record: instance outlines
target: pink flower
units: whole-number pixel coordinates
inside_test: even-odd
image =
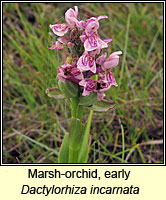
[[[112,53],[104,62],[102,65],[102,69],[105,70],[106,70],[116,67],[119,63],[119,55],[123,54],[122,53],[121,51],[117,51],[117,52]]]
[[[67,24],[59,24],[51,25],[50,23],[50,27],[54,33],[55,34],[58,36],[64,36],[68,31],[69,25]]]
[[[84,47],[86,51],[92,51],[96,49],[102,50],[100,49],[105,48],[109,47],[108,46],[107,43],[113,40],[111,39],[106,39],[105,41],[100,39],[97,33],[97,29],[99,28],[99,22],[97,22],[101,19],[107,18],[107,16],[100,16],[97,18],[93,17],[88,20],[87,22],[81,21],[79,22],[79,26],[85,30],[80,37],[81,41],[84,43]]]
[[[57,40],[63,44],[67,45],[69,47],[73,47],[75,45],[73,43],[69,42],[67,38],[63,36],[64,37],[59,37]]]
[[[68,47],[73,47],[75,45],[73,43],[69,42],[67,44]]]
[[[111,72],[104,74],[105,75],[100,74],[100,78],[98,82],[97,83],[96,91],[98,95],[98,99],[99,101],[102,100],[105,96],[104,92],[109,90],[112,85],[116,86],[116,87],[118,86],[116,82],[114,77],[113,72]]]
[[[97,33],[92,33],[94,34],[88,37],[84,35],[83,35],[81,39],[83,40],[81,41],[85,40],[84,43],[84,47],[86,51],[92,51],[96,49],[100,49],[109,47],[108,46],[107,43],[100,39]]]
[[[105,96],[104,92],[109,90],[111,86],[110,84],[106,79],[104,75],[100,74],[100,78],[98,82],[97,83],[96,91],[98,95],[98,99],[99,101],[103,99]]]
[[[84,87],[84,89],[82,95],[84,96],[88,96],[91,92],[95,91],[96,87],[96,81],[91,79],[86,78],[86,79],[81,80],[79,83],[79,85]]]
[[[75,6],[75,11],[72,9],[71,8],[66,11],[65,15],[65,19],[67,23],[71,26],[75,26],[78,22],[77,18],[78,16],[78,8],[79,7]]]
[[[47,49],[54,50],[56,49],[59,50],[63,49],[63,45],[58,41],[54,41],[56,42],[52,42],[52,46],[49,48]]]
[[[96,73],[96,68],[95,57],[89,53],[85,51],[84,53],[79,59],[77,63],[77,68],[81,70],[82,71],[87,71],[89,70],[93,72],[94,73]]]
[[[58,36],[63,36],[68,32],[69,28],[69,27],[73,26],[78,25],[78,19],[77,21],[78,13],[78,8],[79,7],[75,6],[75,11],[72,9],[71,8],[66,11],[65,15],[65,19],[68,24],[57,24],[51,25],[50,23],[50,27],[54,33],[55,34]]]
[[[80,85],[83,89],[82,96],[88,96],[92,92],[98,93],[97,94],[99,102],[105,97],[105,91],[109,90],[111,86],[117,87],[118,85],[116,82],[112,69],[118,65],[119,61],[119,56],[123,52],[119,51],[112,53],[107,59],[107,52],[101,54],[103,48],[107,48],[109,43],[113,39],[109,38],[102,40],[98,34],[98,30],[100,25],[98,21],[108,17],[106,16],[92,17],[86,21],[78,21],[78,8],[76,5],[73,9],[71,8],[66,11],[65,16],[66,24],[58,24],[50,25],[50,27],[56,35],[60,36],[52,45],[49,49],[62,49],[67,46],[70,54],[63,54],[66,58],[63,65],[57,68],[58,75],[58,79],[65,83],[66,79],[76,83]],[[99,73],[99,80],[97,81],[89,78],[94,75]],[[64,36],[68,31],[67,38]],[[74,46],[76,48],[69,48]]]
[[[61,43],[63,44],[67,44],[68,43],[68,39],[64,36],[63,37],[59,37],[57,40]]]
[[[48,49],[53,50],[55,49],[60,50],[64,48],[64,45],[67,45],[69,47],[73,47],[74,45],[74,44],[68,41],[66,37],[62,36],[64,37],[60,37],[56,40],[58,41],[52,42],[52,46]]]
[[[82,72],[75,66],[77,65],[73,65],[66,63],[65,64],[57,68],[58,75],[58,79],[65,83],[66,78],[67,79],[73,81],[71,80],[75,80],[74,82],[78,80],[82,80],[84,78]]]
[[[114,79],[114,75],[112,71],[110,71],[104,74],[105,75],[100,74],[100,80],[103,81],[108,82],[106,83],[110,84],[110,87],[113,86],[117,87],[118,85],[116,82],[115,77]]]
[[[90,18],[87,22],[86,27],[85,29],[86,33],[91,34],[92,32],[93,30],[93,32],[97,30],[99,27],[99,22],[97,22],[101,19],[108,18],[107,16],[100,16],[96,18],[94,17]]]
[[[82,20],[78,22],[80,28],[86,29],[84,28],[86,28],[86,24],[88,24],[84,21]]]
[[[99,23],[98,21],[105,18],[109,18],[106,16],[98,16],[100,17],[95,18],[97,17],[91,17],[90,20],[89,18],[87,22],[81,20],[79,23],[79,26],[84,29],[85,29],[86,34],[90,35],[94,33],[95,31],[96,33],[96,31],[99,27]]]

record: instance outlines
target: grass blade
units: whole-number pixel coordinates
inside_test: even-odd
[[[56,155],[58,156],[59,153],[55,150],[51,148],[50,148],[47,146],[29,137],[24,135],[24,134],[21,133],[14,129],[13,129],[18,135],[33,143],[47,150],[52,152]]]
[[[122,67],[120,73],[119,85],[121,85],[122,78],[123,74],[126,61],[127,48],[128,44],[128,37],[129,33],[130,21],[130,13],[128,16],[127,25],[125,39],[125,44],[123,54]]]

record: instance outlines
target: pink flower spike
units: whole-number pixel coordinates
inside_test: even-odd
[[[68,31],[69,26],[66,24],[59,24],[51,25],[51,23],[49,27],[53,30],[51,31],[55,32],[53,33],[59,36],[64,36]]]
[[[117,51],[117,52],[112,53],[105,61],[102,67],[104,69],[102,70],[106,70],[116,67],[119,63],[119,55],[123,54],[122,53],[121,51]]]
[[[66,11],[65,15],[65,19],[67,23],[71,26],[75,26],[78,22],[77,18],[78,16],[78,8],[79,7],[75,6],[75,11],[72,9],[71,8]]]

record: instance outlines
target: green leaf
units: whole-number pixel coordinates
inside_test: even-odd
[[[57,99],[64,99],[65,97],[65,95],[56,87],[52,88],[47,88],[46,91],[47,96],[50,97]]]
[[[92,94],[91,92],[89,96],[80,96],[79,101],[79,105],[88,106],[93,105],[96,101],[97,103],[97,93],[92,92]]]
[[[100,100],[102,101],[98,101],[94,104],[92,105],[94,106],[89,107],[90,109],[98,112],[106,112],[110,109],[113,109],[115,106],[115,102],[110,101],[106,100]]]
[[[58,158],[58,163],[68,163],[69,151],[69,135],[70,134],[66,133],[63,140],[60,150]]]
[[[88,161],[89,145],[88,147],[89,137],[90,129],[93,115],[93,111],[91,109],[87,124],[86,125],[84,130],[84,134],[83,134],[81,146],[78,159],[78,163],[87,163]]]
[[[67,98],[73,98],[77,96],[78,94],[78,85],[68,80],[66,80],[66,83],[63,83],[63,82],[59,80],[58,83],[60,89],[64,94]]]

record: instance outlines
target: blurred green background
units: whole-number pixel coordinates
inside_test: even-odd
[[[113,41],[108,49],[108,53],[115,51],[121,50],[123,54],[120,59],[120,64],[113,70],[119,87],[117,88],[112,87],[107,93],[107,98],[116,101],[116,109],[112,111],[102,114],[96,112],[93,116],[93,120],[90,135],[90,140],[91,144],[90,148],[89,163],[163,163],[163,3],[48,3],[3,3],[3,163],[57,163],[57,155],[64,136],[64,133],[69,130],[70,118],[70,111],[65,101],[52,99],[45,94],[45,90],[49,87],[55,87],[56,68],[62,64],[62,58],[58,51],[49,51],[47,46],[51,46],[52,37],[50,33],[49,24],[60,23],[65,22],[64,15],[67,9],[77,5],[79,8],[79,14],[80,18],[86,19],[93,16],[107,15],[109,19],[104,19],[100,21],[100,38],[112,38]],[[89,110],[85,110],[84,115],[84,121],[88,116]]]

